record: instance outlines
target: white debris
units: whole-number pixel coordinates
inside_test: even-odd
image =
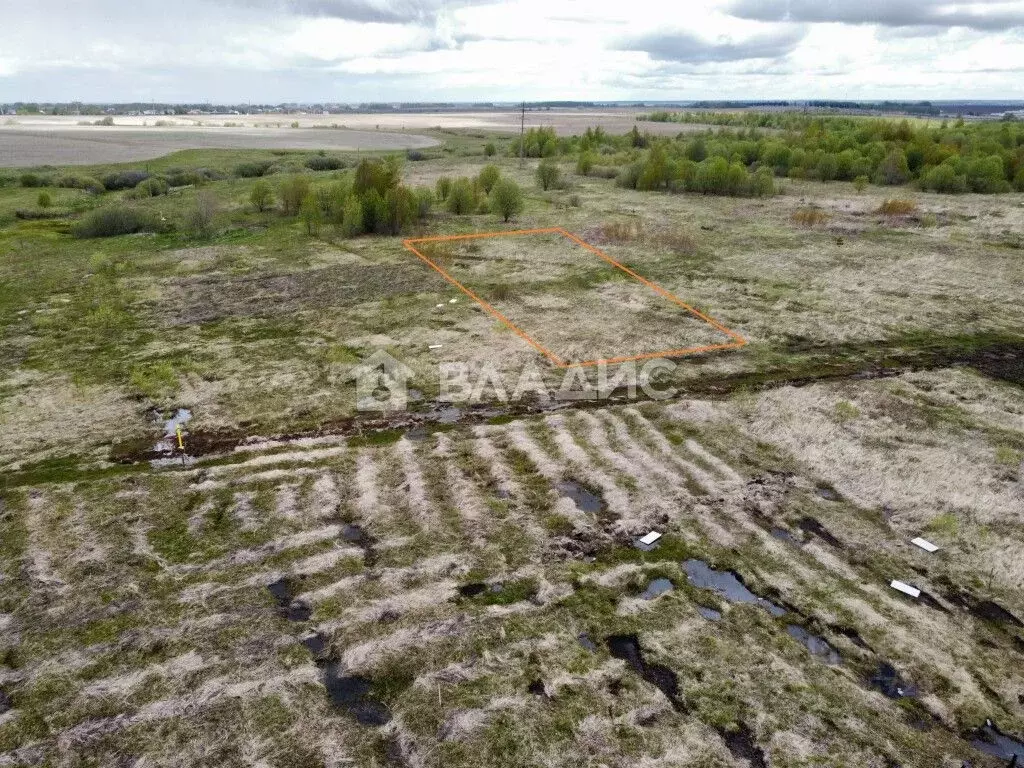
[[[898,580],[893,580],[890,586],[895,589],[915,599],[919,597],[921,593],[921,590],[917,588]]]
[[[645,545],[650,545],[652,544],[662,537],[662,534],[656,531],[652,531],[647,534],[639,539],[639,543]]]
[[[436,303],[436,308],[443,308],[444,306],[444,304],[442,303],[438,303],[437,305]]]
[[[911,543],[930,553],[936,552],[939,548],[938,546],[922,538],[918,537],[918,538],[913,539]]]
[[[453,304],[458,302],[457,298],[453,298],[449,300],[449,304]]]
[[[444,345],[440,344],[435,344],[433,345],[429,345],[428,348],[432,350],[441,348]]]

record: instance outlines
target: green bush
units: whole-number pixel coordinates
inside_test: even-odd
[[[536,174],[538,182],[542,190],[546,191],[556,186],[560,179],[560,170],[558,164],[552,160],[546,159],[541,162],[538,166]]]
[[[45,192],[40,192],[37,198],[37,205],[41,208],[49,208],[52,204],[52,200],[50,194],[44,191]]]
[[[164,232],[170,228],[159,217],[151,212],[131,207],[106,207],[91,211],[72,227],[72,234],[79,238],[90,238],[107,237],[144,232]]]
[[[491,212],[501,217],[507,223],[511,218],[521,213],[524,207],[524,196],[520,186],[510,179],[500,179],[494,185],[490,194],[490,208]]]
[[[84,190],[97,194],[104,192],[105,188],[100,180],[87,176],[81,176],[74,174],[66,174],[57,178],[55,182],[55,186],[63,188],[68,188]]]
[[[362,205],[356,196],[352,195],[346,200],[343,209],[342,221],[340,229],[343,237],[354,237],[363,234],[364,230],[363,223]]]
[[[428,188],[420,188],[416,190],[417,214],[417,218],[421,220],[427,217],[431,210],[434,200],[434,193]]]
[[[149,178],[150,174],[146,171],[142,170],[128,170],[115,172],[108,174],[103,177],[103,185],[109,191],[133,189],[139,184]]]
[[[934,167],[927,171],[921,181],[922,189],[946,193],[962,193],[967,191],[967,175],[957,174],[956,169],[947,163]]]
[[[154,197],[167,194],[169,190],[169,185],[164,179],[156,177],[152,177],[140,183],[132,190],[127,195],[133,198],[139,198]]]
[[[486,165],[480,172],[478,176],[478,181],[485,194],[489,194],[500,177],[500,170],[494,165]]]
[[[910,171],[905,153],[899,148],[892,150],[888,153],[876,172],[876,183],[886,185],[897,185],[905,183],[910,177]]]
[[[387,190],[397,186],[400,180],[401,168],[398,160],[394,155],[380,160],[363,159],[357,167],[354,175],[353,190],[357,195],[361,195],[373,189],[383,198],[386,194]]]
[[[496,155],[497,151],[496,145],[492,142],[488,142],[485,146],[484,150],[486,157],[492,157]]]
[[[576,167],[576,172],[578,175],[585,176],[589,175],[594,165],[594,154],[589,151],[580,152]]]
[[[617,186],[629,189],[636,189],[642,170],[642,164],[638,162],[634,162],[624,167],[618,171],[615,177],[615,182]]]
[[[274,201],[274,196],[270,184],[265,181],[261,180],[255,183],[250,192],[249,200],[254,209],[258,212],[263,212],[273,207]]]
[[[274,161],[266,160],[261,161],[249,162],[238,164],[234,170],[234,175],[241,178],[252,178],[261,177],[269,174]]]
[[[23,173],[19,179],[20,185],[24,188],[33,188],[45,186],[45,179],[40,175],[33,173]]]
[[[289,216],[293,216],[298,214],[303,201],[310,192],[310,181],[305,175],[296,174],[283,181],[280,188],[280,197],[284,214]]]
[[[438,179],[436,183],[436,196],[439,201],[443,202],[447,199],[452,187],[453,182],[450,177],[443,176]]]
[[[468,178],[462,177],[457,179],[452,183],[451,188],[446,200],[446,207],[449,212],[456,215],[467,215],[473,212],[476,207],[476,193],[472,183]]]
[[[427,155],[423,152],[417,149],[409,149],[406,153],[406,159],[412,162],[417,162],[427,160]]]
[[[323,213],[319,204],[315,196],[308,192],[303,198],[300,204],[299,211],[299,218],[303,224],[307,235],[312,236],[318,236],[323,220]]]
[[[305,166],[311,170],[316,171],[327,171],[338,170],[345,167],[345,163],[342,159],[335,157],[317,155],[308,158],[305,162]]]

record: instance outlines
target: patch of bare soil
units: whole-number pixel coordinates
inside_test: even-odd
[[[230,318],[273,317],[293,314],[299,311],[333,307],[353,306],[368,301],[442,288],[446,285],[440,277],[410,258],[407,262],[384,265],[338,265],[292,273],[237,276],[218,275],[181,278],[169,282],[162,299],[155,308],[158,316],[169,325],[195,325]]]

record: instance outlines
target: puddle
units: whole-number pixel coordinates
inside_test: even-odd
[[[815,491],[818,496],[826,500],[836,502],[842,499],[841,494],[832,487],[828,485],[820,485],[816,487]]]
[[[674,588],[672,582],[666,578],[657,578],[650,582],[646,590],[640,595],[640,599],[651,600],[662,594],[670,591]]]
[[[306,648],[315,659],[319,659],[323,657],[329,646],[328,638],[318,632],[306,637],[301,640],[302,645]]]
[[[891,699],[897,699],[917,696],[917,688],[903,679],[892,665],[886,662],[881,662],[876,672],[869,680],[870,685],[878,689],[887,697]]]
[[[698,613],[704,618],[711,621],[717,621],[722,618],[722,614],[720,611],[710,608],[702,606],[697,606]]]
[[[353,524],[345,524],[342,528],[341,535],[344,541],[361,546],[369,542],[369,537],[359,525]]]
[[[970,734],[972,746],[984,753],[1003,759],[1012,761],[1016,758],[1024,759],[1024,742],[1001,732],[998,727],[992,721],[987,720],[985,725]]]
[[[405,437],[411,441],[420,442],[427,440],[432,433],[425,425],[418,425],[408,430],[405,434]]]
[[[376,552],[374,548],[375,539],[366,532],[362,527],[357,524],[344,524],[342,528],[341,535],[342,539],[363,549],[363,553],[364,565],[373,566],[376,561]]]
[[[1024,627],[1024,623],[1016,616],[1001,606],[994,602],[989,600],[985,600],[976,603],[971,606],[969,610],[975,616],[982,619],[999,623],[1008,624],[1019,627]]]
[[[803,517],[798,522],[798,527],[806,533],[816,536],[832,547],[839,549],[845,549],[845,545],[821,524],[817,519],[810,517]]]
[[[544,697],[548,697],[547,696],[544,684],[542,680],[537,679],[529,683],[527,690],[531,694]]]
[[[771,536],[779,540],[799,546],[799,542],[788,530],[778,527],[771,527],[770,532]]]
[[[338,663],[332,663],[324,666],[324,683],[333,706],[352,715],[360,724],[374,726],[383,726],[391,720],[391,711],[385,704],[369,696],[372,683],[370,679],[356,675],[341,675]]]
[[[192,411],[179,407],[170,418],[165,420],[162,413],[158,411],[154,411],[154,418],[159,423],[163,423],[163,436],[153,447],[154,453],[170,453],[178,450],[177,431],[179,426],[183,427],[192,417]]]
[[[842,665],[842,658],[839,652],[832,647],[828,642],[819,636],[811,633],[799,625],[791,624],[785,628],[788,634],[807,648],[811,654],[832,666]]]
[[[873,653],[873,649],[870,646],[855,629],[835,624],[828,625],[830,630],[847,638],[857,647],[869,651]]]
[[[577,639],[581,646],[587,650],[595,653],[599,650],[597,645],[588,633],[585,632],[578,635]]]
[[[459,587],[458,590],[459,594],[463,597],[470,598],[480,595],[488,590],[488,585],[483,583],[470,583]]]
[[[562,495],[572,500],[581,511],[595,514],[601,511],[603,504],[601,497],[593,493],[575,481],[569,480],[564,480],[555,484],[556,490]]]
[[[756,744],[752,730],[744,723],[740,722],[735,730],[727,730],[723,728],[716,729],[733,757],[747,761],[752,768],[768,768],[765,754]]]
[[[459,422],[463,416],[463,409],[455,406],[438,409],[434,415],[437,422],[441,424],[454,424]]]
[[[607,645],[612,656],[623,660],[646,681],[654,685],[662,691],[676,710],[684,712],[685,708],[679,698],[678,676],[670,669],[660,664],[649,664],[645,660],[636,634],[629,635],[611,635],[606,638]]]
[[[308,621],[312,614],[312,607],[303,601],[293,599],[292,587],[286,578],[281,578],[267,585],[268,590],[278,603],[278,614],[291,621]]]
[[[772,616],[781,617],[787,613],[786,609],[756,595],[745,586],[737,574],[731,571],[718,571],[711,567],[705,561],[691,559],[684,562],[683,566],[690,581],[696,586],[714,591],[731,602],[751,603],[759,605],[767,610]]]

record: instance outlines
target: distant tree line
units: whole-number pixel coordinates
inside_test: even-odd
[[[586,148],[583,136],[576,143],[579,173],[614,176],[627,186],[662,188],[708,192],[694,179],[712,169],[699,167],[714,160],[714,177],[721,177],[724,160],[738,182],[740,168],[749,173],[801,179],[857,181],[859,187],[866,184],[891,185],[914,184],[925,190],[952,193],[962,192],[995,193],[1024,190],[1024,123],[1009,120],[984,122],[887,120],[839,116],[816,116],[786,112],[769,113],[678,113],[673,121],[685,123],[722,122],[723,129],[679,134],[673,138],[655,138],[640,132],[636,127],[624,137],[604,138],[597,148]],[[767,194],[768,185],[751,178],[746,186],[733,183],[713,187],[744,190],[738,194]],[[562,147],[545,136],[541,152]],[[613,174],[601,165],[620,166]],[[537,148],[539,136],[526,149]]]

